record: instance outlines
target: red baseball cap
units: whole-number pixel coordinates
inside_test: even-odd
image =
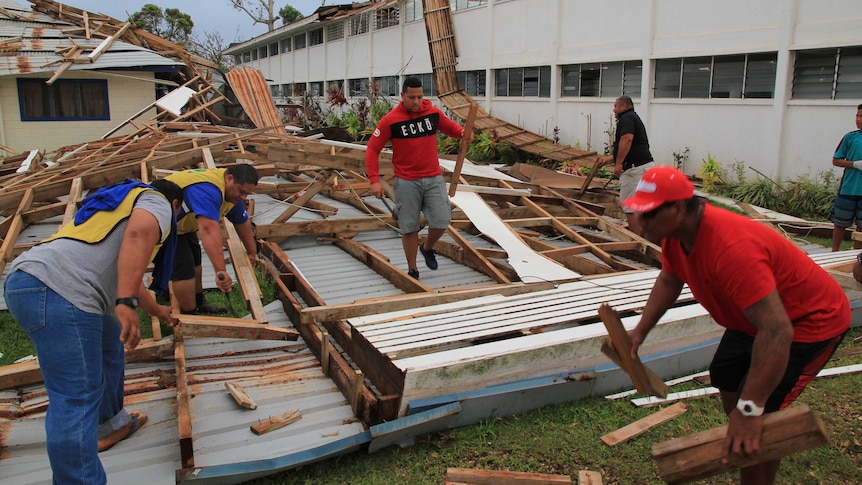
[[[638,183],[634,196],[621,202],[621,203],[638,213],[645,213],[651,211],[667,202],[691,199],[694,194],[694,187],[685,174],[675,168],[668,166],[656,166],[646,171]]]

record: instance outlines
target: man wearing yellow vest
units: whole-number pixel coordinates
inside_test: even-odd
[[[161,291],[167,288],[176,240],[176,220],[184,196],[179,187],[162,179],[149,185],[128,180],[96,192],[85,199],[73,222],[67,224],[51,237],[17,257],[9,267],[4,296],[11,314],[34,343],[49,400],[45,423],[47,449],[55,483],[104,484],[107,477],[97,454],[128,437],[146,423],[148,417],[142,413],[128,413],[124,407],[124,349],[133,350],[140,342],[140,324],[137,307],[171,325],[171,308],[157,303],[143,285],[143,275],[155,254],[152,290]]]
[[[216,285],[222,292],[230,292],[233,282],[226,270],[220,223],[222,216],[233,223],[250,259],[256,259],[256,243],[244,202],[258,184],[258,175],[253,165],[237,164],[224,169],[195,169],[169,175],[166,179],[175,183],[183,189],[184,201],[178,221],[179,235],[172,276],[173,290],[183,314],[206,313],[223,313],[226,309],[217,307],[204,300],[203,293],[201,243],[216,272]]]

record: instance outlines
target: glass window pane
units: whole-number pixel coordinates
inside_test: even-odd
[[[509,71],[508,92],[508,96],[523,96],[524,68],[510,68]]]
[[[745,68],[745,55],[735,55],[733,56],[716,56],[714,59],[714,68],[712,86],[710,97],[715,98],[742,98],[743,83]]]
[[[835,73],[837,51],[833,49],[816,51],[798,51],[794,71],[792,98],[801,99],[832,99],[833,85]]]
[[[600,97],[618,97],[622,94],[623,76],[623,62],[612,62],[610,63],[603,63],[601,71],[601,84]]]
[[[550,66],[541,66],[539,69],[540,74],[539,77],[540,81],[539,96],[549,98],[550,96],[550,89],[551,81]]]
[[[711,57],[683,58],[683,71],[681,97],[686,98],[708,98],[711,73]]]
[[[680,85],[681,59],[659,59],[656,63],[655,85],[656,98],[679,98]]]
[[[841,48],[839,54],[837,83],[835,97],[837,99],[857,99],[862,98],[862,48]]]
[[[748,65],[745,82],[744,98],[772,98],[774,94],[776,73],[777,53],[770,53],[768,54],[752,54],[748,55]]]
[[[508,96],[508,69],[499,69],[495,71],[495,96]]]
[[[623,87],[622,94],[635,98],[640,97],[641,93],[642,71],[642,61],[624,61]]]
[[[523,96],[530,96],[537,97],[539,94],[539,67],[528,67],[523,69]]]
[[[580,81],[581,95],[583,97],[595,97],[599,96],[600,88],[600,81],[601,65],[597,63],[590,64],[581,64],[581,77]]]
[[[574,97],[579,96],[580,65],[563,65],[561,73],[561,96],[566,97]]]

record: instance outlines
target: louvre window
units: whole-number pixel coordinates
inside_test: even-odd
[[[294,50],[298,50],[306,48],[306,33],[302,33],[293,37],[293,44]]]
[[[460,71],[456,73],[459,86],[466,91],[466,93],[472,96],[486,96],[486,72],[483,70],[476,70],[474,71]]]
[[[336,22],[326,26],[326,38],[327,42],[331,42],[337,40],[344,39],[344,22]]]
[[[859,99],[862,95],[862,47],[841,47],[843,48],[805,51],[797,51],[796,56],[792,94],[793,99]]]
[[[382,96],[399,96],[398,76],[383,76],[375,79],[375,91]]]
[[[551,71],[550,66],[537,66],[535,67],[513,68],[499,69],[495,70],[495,82],[496,80],[495,92],[496,96],[518,97],[550,97],[550,91]]]
[[[398,7],[390,7],[377,10],[374,12],[375,18],[375,30],[379,30],[398,25],[399,23],[399,11]]]
[[[422,0],[407,0],[405,7],[405,22],[411,22],[423,19],[423,9]]]
[[[484,5],[488,3],[487,0],[452,0],[451,2],[452,6],[455,11],[459,11]]]
[[[640,96],[642,61],[621,61],[615,62],[564,65],[561,69],[561,97],[611,97],[615,98],[621,95],[636,97]]]
[[[308,32],[308,40],[309,46],[319,45],[323,43],[323,38],[324,32],[322,27]]]
[[[287,38],[280,41],[281,45],[281,52],[283,53],[287,53],[291,52],[292,48],[292,40],[291,38]]]
[[[655,98],[733,98],[737,99],[752,98],[772,98],[774,93],[777,53],[759,53],[722,56],[661,59],[656,62],[655,85]]]
[[[354,36],[366,33],[369,31],[369,17],[367,12],[349,18],[349,36]]]

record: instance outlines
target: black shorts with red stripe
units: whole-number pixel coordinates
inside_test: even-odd
[[[824,341],[813,343],[792,342],[788,365],[781,381],[768,399],[765,406],[766,412],[774,412],[783,409],[796,400],[805,387],[825,365],[840,344],[846,334],[846,331],[840,335]],[[741,392],[750,368],[754,338],[737,331],[727,330],[722,338],[709,369],[712,386],[727,392]]]

